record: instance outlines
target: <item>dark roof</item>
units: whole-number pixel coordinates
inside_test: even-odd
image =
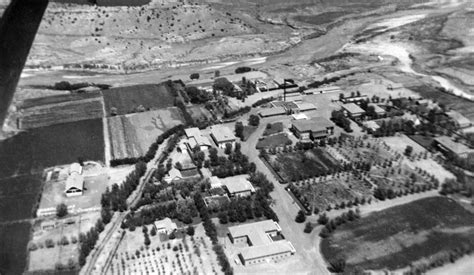
[[[312,131],[312,132],[325,130],[330,127],[334,127],[333,123],[327,119],[322,117],[315,117],[308,120],[297,120],[293,121],[293,125],[299,132],[303,132]]]

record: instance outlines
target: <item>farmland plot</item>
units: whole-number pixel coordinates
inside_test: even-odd
[[[345,272],[349,273],[357,268],[377,270],[382,269],[394,270],[408,266],[412,262],[422,259],[429,259],[435,255],[464,247],[474,248],[474,214],[464,209],[453,200],[443,197],[434,197],[420,200],[407,204],[390,208],[370,215],[354,222],[341,225],[336,231],[322,241],[321,246],[322,253],[326,259],[333,259],[342,258],[346,259],[346,267]]]
[[[144,155],[147,151],[150,145],[155,141],[157,137],[165,131],[177,125],[184,124],[184,118],[180,110],[176,107],[170,107],[170,108],[159,110],[140,113],[123,116],[117,116],[108,118],[112,151],[112,155],[114,159],[118,159],[130,157],[139,157]]]
[[[128,114],[137,112],[137,108],[143,106],[144,110],[155,110],[174,106],[175,98],[173,94],[174,88],[168,85],[168,83],[164,83],[160,84],[147,84],[124,87],[119,87],[102,91],[104,98],[107,116]]]

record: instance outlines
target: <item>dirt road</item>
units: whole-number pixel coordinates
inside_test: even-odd
[[[249,156],[250,161],[256,162],[257,170],[265,174],[270,181],[274,184],[275,188],[271,195],[275,202],[271,206],[278,216],[283,235],[292,243],[296,250],[296,261],[288,260],[289,264],[275,272],[280,273],[307,274],[329,274],[326,268],[326,264],[319,250],[319,238],[316,231],[311,234],[303,234],[304,224],[299,224],[294,221],[297,214],[300,209],[285,189],[286,184],[280,184],[273,174],[258,156],[259,152],[255,148],[258,138],[262,136],[264,130],[267,124],[272,122],[281,121],[281,118],[274,118],[262,119],[258,128],[248,139],[242,146],[242,152]],[[269,273],[269,270],[266,270],[262,273]]]

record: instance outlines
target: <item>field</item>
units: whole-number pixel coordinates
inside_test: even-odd
[[[276,134],[284,131],[284,127],[282,122],[275,122],[277,123],[269,124],[267,125],[265,130],[263,134],[263,136],[266,136]]]
[[[5,274],[21,274],[24,270],[26,263],[27,251],[27,247],[31,226],[29,222],[21,222],[5,225],[0,225],[0,273]]]
[[[316,148],[312,150],[286,153],[279,153],[270,163],[280,176],[287,181],[294,181],[311,178],[328,174],[326,173],[337,171],[340,169],[340,164],[323,149]]]
[[[45,127],[31,129],[16,135],[0,142],[0,178],[33,173],[34,172],[41,172],[46,167],[75,162],[80,157],[86,160],[104,161],[104,143],[102,121],[101,119],[94,119],[54,125]]]
[[[33,226],[33,232],[32,237],[29,243],[30,250],[29,255],[28,271],[53,270],[56,268],[56,264],[60,264],[68,269],[75,266],[77,263],[79,248],[78,237],[80,233],[85,233],[91,229],[94,225],[99,216],[99,212],[89,212],[79,215],[71,216],[64,219],[60,219],[56,220],[54,228],[42,228],[43,221],[49,222],[53,220],[37,220]],[[45,241],[49,239],[54,242],[54,247],[47,247]],[[68,243],[59,244],[60,240],[66,238]],[[36,246],[36,250],[31,248]]]
[[[445,106],[449,109],[455,110],[462,114],[471,120],[474,120],[474,108],[472,108],[473,104],[472,102],[454,95],[447,93],[442,92],[430,86],[425,85],[421,86],[412,87],[411,89],[416,92],[420,94],[421,97],[434,100],[439,104],[443,104]]]
[[[170,107],[170,108],[159,110],[133,114],[122,116],[117,116],[108,118],[108,123],[110,134],[112,155],[113,159],[118,159],[130,157],[139,157],[144,155],[147,151],[150,145],[155,141],[157,137],[165,131],[177,125],[185,123],[184,118],[180,110],[176,107]]]
[[[323,181],[319,180],[307,181],[301,181],[293,183],[292,189],[298,190],[295,192],[292,190],[306,209],[312,212],[316,208],[320,211],[326,210],[328,206],[334,207],[339,206],[343,203],[345,204],[350,201],[352,202],[357,198],[358,202],[362,199],[366,200],[372,197],[372,185],[359,177],[351,173],[344,173],[335,177],[331,177]]]
[[[326,259],[344,258],[346,262],[346,272],[354,271],[355,268],[370,269],[376,270],[385,268],[392,270],[406,267],[412,262],[423,258],[427,258],[443,251],[448,251],[464,246],[474,247],[474,215],[463,208],[452,200],[444,197],[434,197],[420,200],[407,204],[387,209],[373,214],[351,223],[342,225],[329,237],[323,240],[321,244],[322,253]]]
[[[103,108],[101,98],[97,96],[93,98],[81,100],[77,100],[47,104],[41,104],[22,109],[22,114],[20,118],[20,122],[19,129],[27,129],[47,126],[57,124],[90,119],[101,118],[103,115]],[[27,103],[29,106],[31,103]]]
[[[169,241],[167,237],[160,237],[160,233],[155,236],[150,236],[151,244],[147,248],[144,244],[144,239],[141,226],[133,232],[127,231],[116,253],[108,270],[107,274],[142,274],[146,273],[155,274],[220,274],[222,273],[215,254],[212,248],[212,244],[209,238],[205,235],[204,228],[199,224],[193,237],[188,236],[180,237]],[[153,225],[149,225],[149,233]]]
[[[292,142],[286,133],[279,133],[281,134],[277,134],[270,136],[265,137],[259,140],[256,146],[257,149],[279,147],[287,145]]]
[[[107,116],[128,114],[137,112],[140,106],[143,106],[144,110],[148,110],[152,109],[155,110],[174,106],[175,98],[172,93],[172,87],[169,87],[166,82],[161,84],[147,84],[114,88],[102,91],[104,98]]]
[[[41,174],[34,174],[32,175],[25,175],[12,178],[8,178],[0,180],[0,214],[0,222],[16,220],[21,219],[25,219],[33,217],[33,206],[37,203],[39,196],[38,192],[41,192]]]

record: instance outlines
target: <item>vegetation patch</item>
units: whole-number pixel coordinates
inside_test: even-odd
[[[406,267],[412,262],[424,258],[428,258],[442,251],[449,251],[466,246],[472,249],[474,245],[474,214],[469,212],[452,200],[444,197],[433,197],[424,199],[371,214],[366,217],[348,224],[343,224],[331,235],[323,240],[321,244],[321,250],[326,259],[346,259],[346,272],[354,271],[356,267],[363,269],[381,269],[386,268],[392,270]]]
[[[7,221],[30,218],[33,217],[33,209],[38,200],[38,195],[41,190],[41,174],[35,174],[33,175],[25,175],[17,177],[4,179],[0,180],[0,198],[1,196],[0,205],[0,222]]]
[[[277,147],[285,145],[291,145],[292,142],[288,137],[286,133],[279,133],[281,134],[276,134],[271,136],[265,137],[259,140],[256,146],[257,149],[268,148]]]
[[[0,272],[3,274],[22,274],[26,265],[27,251],[27,247],[31,225],[29,222],[22,222],[20,223],[16,223],[0,225]]]
[[[176,93],[175,86],[176,83],[170,82],[165,82],[160,84],[147,84],[124,87],[120,87],[104,90],[103,92],[106,110],[108,116],[119,115],[144,111],[148,110],[165,108],[174,106]]]

